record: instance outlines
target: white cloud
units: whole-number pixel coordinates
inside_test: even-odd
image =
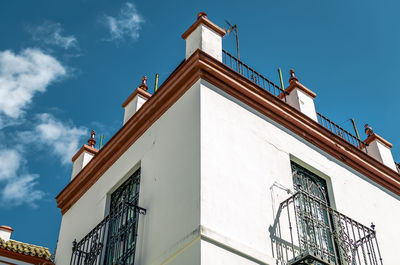
[[[85,136],[89,137],[88,129],[81,127],[76,127],[71,124],[61,122],[48,113],[37,115],[38,121],[33,130],[20,133],[19,135],[21,140],[26,143],[33,143],[40,147],[44,147],[49,150],[58,157],[63,165],[66,165],[70,163],[72,158],[75,154],[82,143],[83,137]]]
[[[49,21],[45,21],[42,25],[35,27],[29,27],[28,30],[31,33],[33,40],[42,42],[49,45],[53,45],[61,47],[65,49],[74,48],[78,48],[78,42],[75,36],[72,35],[68,36],[63,36],[62,33],[63,30],[60,23],[54,23]]]
[[[0,192],[1,204],[2,205],[7,207],[18,206],[25,203],[35,208],[37,201],[43,198],[44,192],[36,189],[37,182],[36,180],[39,176],[35,174],[24,174],[21,176],[18,174],[24,171],[23,166],[26,162],[20,153],[15,149],[0,149],[0,182],[4,182],[6,183],[1,185],[2,188]]]
[[[1,150],[0,151],[0,181],[10,179],[15,177],[20,166],[21,162],[21,157],[19,153],[15,150],[13,149],[3,149]]]
[[[36,180],[39,176],[35,174],[27,174],[29,175],[24,175],[20,177],[16,177],[7,182],[3,189],[1,193],[1,197],[2,201],[5,205],[9,207],[14,206],[18,206],[26,203],[27,204],[33,207],[37,207],[36,202],[42,199],[45,195],[43,191],[37,190],[35,186],[38,184]]]
[[[53,57],[44,53],[40,50],[36,49],[25,49],[20,54],[16,54],[8,50],[0,52],[0,115],[5,115],[6,117],[15,119],[20,117],[24,112],[24,108],[31,102],[32,98],[36,93],[45,91],[50,84],[59,78],[66,75],[66,69]]]
[[[126,37],[136,41],[139,37],[139,32],[141,28],[141,24],[143,24],[144,20],[137,10],[134,4],[127,2],[122,7],[119,14],[115,17],[111,16],[104,16],[104,22],[109,30],[110,34],[110,40],[122,40]]]

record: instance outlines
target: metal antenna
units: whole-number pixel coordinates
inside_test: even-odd
[[[238,28],[236,24],[235,25],[231,25],[231,23],[230,23],[226,20],[225,21],[227,25],[228,23],[229,28],[227,29],[225,28],[227,36],[228,35],[233,31],[235,32],[236,42],[237,54],[237,58],[240,62],[239,49],[239,45],[238,32]]]

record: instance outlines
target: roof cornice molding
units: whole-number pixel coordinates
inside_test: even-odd
[[[268,117],[309,142],[395,194],[400,195],[400,175],[396,172],[331,132],[313,120],[231,69],[202,51],[197,50],[174,71],[156,92],[108,142],[86,166],[61,192],[56,198],[58,206],[63,215],[139,137],[162,115],[200,78],[204,79],[264,115]]]

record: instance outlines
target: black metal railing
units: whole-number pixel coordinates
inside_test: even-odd
[[[270,229],[270,233],[273,249],[273,253],[279,264],[285,265],[304,264],[349,265],[383,265],[381,256],[376,236],[375,227],[372,223],[370,228],[365,226],[328,206],[325,202],[308,194],[299,191],[280,204],[274,224]]]
[[[321,114],[317,112],[318,122],[324,127],[330,131],[343,139],[354,146],[366,152],[367,152],[365,143],[349,132],[326,117]]]
[[[223,51],[223,63],[227,66],[258,85],[277,97],[284,100],[286,103],[286,98],[287,92],[283,89],[250,67],[246,64],[240,61],[231,54],[224,50]],[[321,114],[317,112],[318,121],[321,125],[327,129],[340,137],[354,146],[366,152],[366,145],[359,139],[355,136],[326,117]]]
[[[129,264],[133,264],[134,260],[137,229],[138,213],[145,214],[146,210],[129,202],[127,202],[115,209],[106,217],[78,243],[74,240],[70,265],[94,265]]]
[[[286,92],[280,87],[250,67],[246,64],[240,61],[228,52],[223,49],[223,63],[227,66],[240,74],[259,86],[263,88],[270,93],[286,102]]]

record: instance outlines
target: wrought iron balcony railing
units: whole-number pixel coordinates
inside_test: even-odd
[[[70,265],[93,265],[134,264],[138,216],[138,213],[145,214],[146,210],[137,206],[137,198],[132,202],[126,202],[115,209],[106,217],[78,243],[74,240]]]
[[[299,191],[280,204],[274,224],[270,229],[270,234],[272,242],[274,256],[278,260],[278,264],[284,265],[305,264],[332,265],[383,265],[383,264],[373,224],[369,228],[339,212],[331,208],[323,201],[315,197]]]

